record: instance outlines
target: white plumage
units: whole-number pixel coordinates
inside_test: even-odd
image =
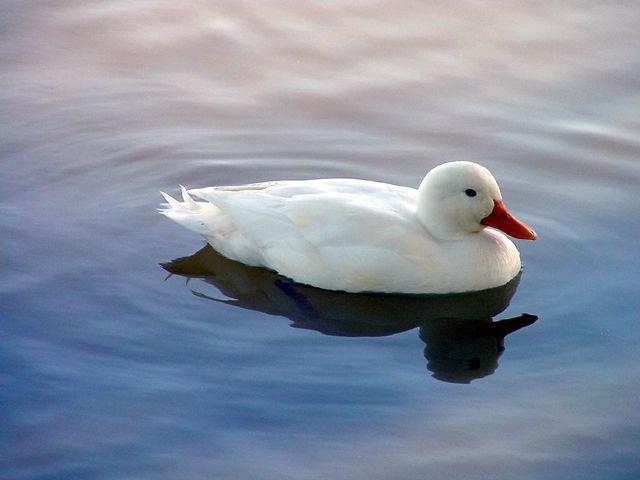
[[[414,294],[462,292],[480,290],[505,284],[519,273],[520,262],[518,250],[503,234],[486,226],[495,226],[518,238],[536,238],[532,230],[509,215],[503,205],[499,187],[488,170],[472,162],[451,162],[435,168],[427,175],[418,189],[356,179],[324,179],[300,181],[279,181],[237,186],[213,187],[187,190],[182,186],[182,202],[162,193],[169,204],[161,212],[178,223],[203,235],[213,248],[229,258],[249,265],[269,268],[298,282],[333,290]]]

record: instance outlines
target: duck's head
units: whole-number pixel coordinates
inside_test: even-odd
[[[515,238],[534,240],[537,234],[528,226],[518,220],[508,212],[503,202],[499,186],[490,171],[476,163],[459,161],[442,164],[433,169],[426,175],[419,188],[417,210],[418,218],[429,232],[442,239],[453,239],[469,233],[478,232],[488,226],[495,228]]]

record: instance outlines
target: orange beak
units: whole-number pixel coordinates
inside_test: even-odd
[[[516,219],[516,218],[509,213],[502,201],[494,201],[494,207],[491,213],[479,222],[484,225],[495,228],[517,239],[535,240],[537,235],[530,227]]]

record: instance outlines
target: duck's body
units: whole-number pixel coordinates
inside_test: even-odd
[[[433,169],[417,189],[355,179],[331,179],[271,182],[233,187],[213,187],[183,191],[183,203],[165,195],[170,207],[161,212],[186,227],[201,233],[214,248],[227,257],[249,265],[269,268],[298,282],[332,290],[414,294],[463,292],[481,290],[505,284],[520,272],[520,262],[518,250],[503,234],[482,224],[497,208],[503,210],[499,189],[489,171],[471,162],[453,162]],[[521,238],[536,238],[532,230],[510,217],[504,230]],[[190,196],[203,200],[195,202]]]

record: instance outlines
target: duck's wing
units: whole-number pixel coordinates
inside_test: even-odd
[[[424,257],[426,236],[424,231],[415,218],[415,190],[381,183],[347,179],[275,182],[237,187],[216,187],[190,190],[189,193],[214,205],[225,218],[223,224],[234,226],[223,235],[216,233],[207,237],[214,247],[231,258],[244,262],[268,267],[302,282],[333,287],[340,281],[344,289],[367,278],[371,281],[384,275],[391,265],[400,261],[411,262],[413,257]],[[335,272],[349,272],[353,278],[337,279]]]
[[[189,194],[215,205],[245,236],[261,246],[271,243],[298,237],[318,248],[342,245],[363,245],[382,241],[386,238],[402,242],[399,228],[405,234],[422,230],[415,218],[415,203],[416,189],[354,179],[326,179],[321,180],[272,182],[228,187],[213,187],[189,190]]]

